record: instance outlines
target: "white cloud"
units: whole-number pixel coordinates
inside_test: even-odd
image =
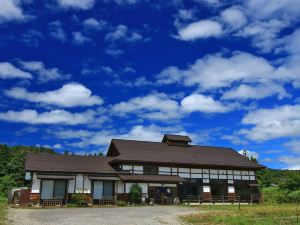
[[[82,85],[78,83],[70,83],[65,85],[64,85],[59,89],[51,91],[44,92],[38,93],[40,92],[29,92],[24,88],[14,88],[5,91],[5,94],[10,97],[17,99],[25,100],[31,102],[41,103],[65,107],[86,106],[99,105],[103,103],[103,100],[98,96],[92,95],[92,91]]]
[[[64,42],[68,39],[67,38],[65,31],[63,30],[62,23],[58,20],[56,21],[52,21],[54,22],[49,23],[49,28],[50,36],[53,38],[62,42]]]
[[[123,54],[124,52],[124,51],[120,49],[116,49],[110,48],[106,50],[106,53],[111,56],[113,57],[117,57]]]
[[[296,170],[300,170],[300,157],[299,155],[296,155],[292,156],[283,156],[278,159],[281,162],[287,165],[287,169]]]
[[[289,22],[276,19],[272,19],[274,20],[264,21],[259,21],[251,23],[248,25],[244,27],[244,29],[235,34],[236,36],[245,37],[251,37],[252,39],[252,45],[260,50],[260,51],[265,52],[269,52],[273,50],[278,44],[277,38],[280,31],[288,25],[288,23]]]
[[[10,21],[23,21],[27,19],[28,17],[25,15],[24,14],[22,9],[20,6],[20,1],[16,0],[1,0],[0,15],[0,23],[2,23]]]
[[[140,34],[136,32],[133,32],[129,31],[128,27],[122,24],[120,24],[112,29],[112,31],[106,34],[105,39],[106,40],[111,42],[120,41],[124,41],[129,43],[133,43],[139,41],[141,41],[143,38],[144,37]]]
[[[77,45],[83,45],[83,44],[91,42],[91,39],[87,37],[86,37],[80,32],[72,32],[73,39],[73,43]]]
[[[247,23],[247,19],[243,12],[239,9],[235,7],[232,7],[225,10],[221,13],[221,17],[224,22],[228,24],[231,28],[236,29],[237,29],[243,26]]]
[[[161,93],[155,93],[142,97],[136,97],[129,100],[125,102],[124,101],[114,105],[112,108],[112,112],[116,115],[123,116],[130,114],[138,115],[143,118],[151,119],[156,120],[164,120],[174,118],[178,118],[181,116],[180,114],[178,102],[171,99],[165,94]]]
[[[22,78],[32,79],[32,75],[29,73],[25,71],[19,69],[15,67],[15,66],[8,62],[0,62],[0,78],[5,79]]]
[[[257,159],[259,158],[259,153],[255,152],[256,151],[245,150],[242,150],[238,151],[239,154],[244,155],[244,151],[246,151],[246,155],[247,157],[251,157],[251,156]]]
[[[102,20],[97,20],[94,18],[89,18],[83,21],[84,28],[85,27],[91,29],[100,30],[104,28],[106,26],[107,22]]]
[[[232,56],[227,58],[219,55],[208,55],[201,59],[199,59],[185,70],[181,70],[176,67],[169,67],[163,70],[158,76],[158,84],[182,83],[186,86],[191,86],[198,85],[202,89],[211,89],[225,87],[230,87],[233,82],[259,82],[277,78],[274,73],[275,69],[268,61],[263,58],[255,56],[251,54],[242,52],[237,52]]]
[[[162,140],[163,134],[168,133],[183,135],[189,135],[192,139],[196,138],[197,134],[185,132],[182,128],[177,127],[159,126],[152,124],[148,126],[140,125],[136,125],[132,127],[127,131],[105,130],[98,131],[78,130],[80,131],[74,130],[64,130],[51,132],[58,138],[63,139],[80,139],[80,141],[76,142],[69,143],[70,147],[71,146],[82,148],[92,145],[99,146],[108,146],[112,138],[119,139],[135,140],[148,141],[155,141],[159,142]]]
[[[195,111],[206,113],[224,113],[230,111],[232,108],[228,106],[223,105],[222,103],[215,100],[210,96],[206,96],[201,94],[193,94],[186,97],[181,101],[181,105],[184,111],[189,112],[197,112]]]
[[[200,20],[202,21],[195,22],[188,25],[178,30],[178,38],[185,41],[192,41],[198,39],[202,39],[210,37],[217,37],[221,35],[222,35],[223,31],[222,30],[222,26],[217,22],[210,20]]]
[[[252,140],[261,141],[271,140],[272,139],[286,137],[296,137],[300,135],[300,105],[286,105],[268,109],[259,109],[255,111],[248,113],[242,120],[242,124],[255,126],[248,129],[243,129],[239,132],[244,135],[248,138]]]
[[[95,0],[57,0],[58,3],[61,7],[66,8],[71,8],[85,10],[91,9],[94,5],[95,4]]]
[[[254,86],[249,85],[245,84],[242,84],[235,88],[225,92],[222,97],[222,99],[238,99],[242,100],[253,99],[262,99],[270,96],[277,95],[278,95],[279,100],[285,97],[290,97],[290,96],[281,85],[276,84],[271,82],[269,82],[265,84],[261,84]]]
[[[270,1],[260,0],[249,0],[244,2],[244,4],[249,14],[253,17],[257,19],[268,19],[276,17],[283,17],[287,18],[291,20],[298,20],[296,19],[300,17],[300,2],[297,0],[274,0]]]
[[[285,143],[284,142],[284,146],[285,146],[291,151],[296,153],[300,153],[300,141],[299,137],[297,141],[297,139],[289,141]]]
[[[21,122],[21,123],[36,124],[57,124],[72,125],[85,124],[93,122],[94,118],[94,113],[91,111],[87,111],[80,113],[73,113],[63,110],[54,110],[40,113],[35,110],[27,109],[25,109],[21,111],[15,111],[11,110],[9,111],[0,113],[0,120],[18,123]]]
[[[52,80],[56,80],[69,79],[71,75],[69,74],[64,74],[60,72],[58,68],[56,68],[46,69],[44,63],[40,61],[22,61],[20,62],[22,66],[25,70],[26,70],[37,73],[38,75],[38,80],[41,82],[47,82]]]
[[[139,0],[105,0],[108,1],[112,1],[120,5],[133,5],[139,2]]]

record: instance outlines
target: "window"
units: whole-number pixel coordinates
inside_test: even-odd
[[[202,178],[202,169],[191,169],[191,178]]]
[[[143,174],[143,166],[135,165],[122,165],[121,169],[124,171],[125,171],[136,174]]]
[[[162,175],[171,175],[171,167],[159,167],[159,174]]]
[[[234,186],[228,186],[228,193],[235,193],[235,190]]]
[[[148,165],[144,165],[143,167],[144,171],[144,174],[147,175],[157,175],[158,173],[158,166]]]
[[[190,178],[190,169],[188,168],[180,168],[178,170],[179,172],[179,176],[183,178]]]
[[[210,187],[211,186],[203,186],[203,192],[207,193],[210,192],[211,192]]]
[[[65,198],[66,190],[66,180],[43,180],[42,183],[42,188],[41,199],[63,199]]]

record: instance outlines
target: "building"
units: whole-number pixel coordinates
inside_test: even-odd
[[[133,184],[138,184],[142,189],[143,200],[164,204],[176,201],[214,201],[218,199],[224,201],[254,201],[258,202],[260,197],[259,188],[256,178],[256,171],[265,167],[249,160],[230,148],[190,145],[191,140],[188,136],[172,135],[165,134],[161,142],[154,142],[112,139],[106,156],[85,156],[41,154],[28,154],[25,162],[26,178],[31,183],[30,198],[32,202],[43,203],[53,200],[59,200],[63,203],[67,202],[72,194],[77,193],[84,195],[92,203],[101,203],[113,199],[120,199],[128,201],[128,195]]]

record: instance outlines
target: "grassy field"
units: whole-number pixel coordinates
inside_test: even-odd
[[[237,205],[233,205],[223,206],[219,205],[211,206],[197,206],[202,212],[186,216],[181,217],[182,221],[186,224],[190,224],[213,225],[217,224],[228,225],[296,225],[300,224],[300,205],[294,204],[270,205],[241,205],[240,211]]]
[[[3,225],[7,223],[5,223],[6,219],[7,203],[7,199],[3,197],[0,194],[0,225]]]

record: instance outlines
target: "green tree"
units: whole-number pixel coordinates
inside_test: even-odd
[[[6,176],[0,177],[0,193],[5,194],[3,195],[7,195],[8,191],[12,188],[17,186],[17,184],[14,179],[10,176],[8,175],[4,175]]]
[[[132,185],[130,189],[129,198],[131,203],[141,203],[142,192],[142,188],[137,184],[133,184],[135,185]]]

